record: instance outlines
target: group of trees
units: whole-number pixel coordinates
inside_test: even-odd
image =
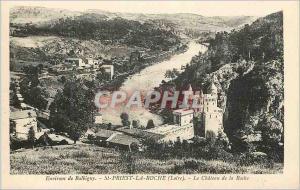
[[[165,77],[168,78],[172,79],[172,80],[176,78],[179,74],[179,71],[178,70],[174,68],[173,70],[167,70],[165,74]]]
[[[216,34],[215,38],[210,40],[209,51],[210,51],[209,58],[211,60],[213,68],[217,69],[220,65],[232,62],[236,62],[238,59],[253,60],[261,60],[266,61],[284,57],[283,56],[283,21],[282,12],[278,12],[267,16],[263,18],[259,19],[250,25],[246,24],[242,29],[238,31],[234,30],[229,33],[227,32],[220,32]]]
[[[50,96],[49,95],[44,87],[41,85],[38,77],[43,67],[42,65],[37,65],[39,66],[25,66],[23,69],[26,75],[22,80],[20,83],[20,92],[24,98],[24,102],[35,107],[39,109],[46,109],[48,104],[48,100],[46,99]]]
[[[39,26],[31,25],[20,26],[19,30],[13,34],[17,36],[36,35],[53,35],[77,38],[84,40],[99,40],[104,43],[111,43],[113,44],[118,43],[141,47],[150,48],[154,50],[169,50],[169,48],[179,43],[180,39],[172,30],[167,30],[158,28],[154,24],[149,22],[143,23],[137,21],[122,19],[124,18],[105,19],[96,14],[88,13],[87,14],[81,15],[74,18],[63,18],[59,19],[52,25]]]
[[[50,106],[50,124],[56,131],[65,132],[73,139],[75,143],[80,137],[94,122],[94,117],[96,109],[94,102],[94,98],[95,96],[93,90],[87,87],[85,83],[81,80],[72,79],[67,81],[66,80],[63,90],[58,92],[55,97],[54,100]]]
[[[100,68],[100,72],[98,74],[97,72],[96,79],[100,82],[98,83],[103,83],[110,80],[110,74],[106,72],[105,72],[104,68]]]
[[[130,122],[129,117],[129,115],[125,112],[124,112],[120,115],[122,126],[127,127],[129,127],[131,124],[133,128],[143,128],[141,129],[145,128],[145,127],[141,125],[139,120],[132,120],[132,122]],[[149,119],[146,126],[146,129],[150,129],[155,127],[154,121],[151,119]]]

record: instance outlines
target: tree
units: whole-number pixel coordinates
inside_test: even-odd
[[[132,123],[132,127],[135,128],[140,128],[140,121],[138,120],[133,120]]]
[[[68,128],[68,133],[70,137],[74,142],[75,145],[76,143],[80,138],[82,133],[86,132],[86,129],[82,127],[80,127],[80,125],[74,122],[70,122]]]
[[[44,65],[43,64],[39,64],[37,67],[38,73],[41,74],[44,67]]]
[[[38,74],[36,73],[34,69],[28,69],[26,77],[20,82],[20,92],[23,96],[24,100],[24,102],[35,107],[39,109],[46,109],[48,104],[47,96],[48,97],[49,97],[49,93],[46,90],[46,88],[43,88],[40,84],[40,82],[38,78]]]
[[[127,127],[130,126],[129,115],[127,113],[123,112],[123,114],[122,112],[120,116],[122,124],[125,128],[126,125]]]
[[[61,77],[61,82],[64,84],[66,81],[66,77],[64,76]]]
[[[74,144],[83,133],[87,131],[87,129],[90,125],[94,123],[94,117],[96,109],[94,102],[94,93],[91,89],[87,88],[81,80],[70,80],[65,83],[63,91],[59,91],[56,95],[53,102],[50,106],[50,123],[52,127],[58,131],[67,132],[74,141]]]
[[[167,70],[165,74],[165,77],[168,78],[172,79],[172,80],[176,78],[179,74],[179,71],[178,70],[174,68],[173,70]]]
[[[173,114],[171,109],[165,108],[161,111],[161,116],[163,117],[164,123],[172,123],[173,121]]]
[[[206,139],[208,143],[212,146],[215,144],[216,140],[216,134],[212,131],[208,130],[206,133]]]
[[[96,78],[100,83],[110,80],[110,74],[106,72],[104,68],[100,68],[100,72],[96,75]]]
[[[152,119],[149,119],[147,123],[146,129],[150,129],[155,127],[154,122]]]
[[[29,131],[28,132],[28,136],[27,137],[28,141],[32,148],[34,148],[35,138],[35,132],[33,128],[34,127],[30,127]]]
[[[108,123],[107,125],[107,129],[110,130],[112,129],[112,123]]]
[[[10,134],[11,134],[15,135],[16,133],[16,122],[14,121],[10,121]]]
[[[14,90],[10,90],[10,96],[9,94],[10,98],[10,105],[15,107],[16,108],[21,108],[21,103],[18,98],[16,94],[16,91]]]

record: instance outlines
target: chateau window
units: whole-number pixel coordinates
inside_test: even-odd
[[[211,119],[211,115],[210,113],[210,117]]]

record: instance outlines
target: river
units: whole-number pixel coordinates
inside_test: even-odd
[[[187,51],[181,54],[175,55],[168,60],[157,63],[144,69],[139,73],[133,75],[128,78],[123,84],[120,89],[121,91],[131,92],[139,90],[141,93],[146,91],[153,90],[154,87],[158,87],[162,80],[168,81],[168,79],[164,76],[167,70],[175,68],[181,72],[181,67],[187,64],[191,61],[192,57],[196,55],[200,52],[204,52],[208,49],[206,46],[199,44],[193,41],[189,42]],[[155,114],[151,113],[146,109],[143,108],[141,109],[128,110],[124,107],[112,110],[107,110],[103,112],[103,120],[105,123],[110,122],[113,124],[121,124],[120,115],[123,111],[124,112],[128,113],[130,120],[140,120],[140,124],[146,126],[148,120],[153,119],[155,125],[161,125],[162,121],[161,117]]]

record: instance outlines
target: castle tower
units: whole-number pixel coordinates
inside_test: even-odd
[[[223,116],[222,109],[218,107],[217,106],[218,93],[218,89],[212,80],[211,84],[208,89],[208,94],[204,94],[204,111],[203,115],[204,121],[203,120],[205,131],[205,136],[207,132],[207,131],[211,131],[215,133],[217,136],[218,131],[221,130],[222,130],[223,122]]]
[[[210,86],[208,90],[208,94],[211,94],[213,96],[217,96],[218,92],[218,88],[216,86],[213,81],[212,81]]]
[[[200,108],[197,108],[193,110],[197,113],[203,113],[204,109],[203,111],[204,103],[204,97],[203,90],[201,89],[199,90],[197,90],[194,94],[194,98],[198,100],[197,103],[197,105],[200,105]]]
[[[193,90],[191,84],[189,84],[188,87],[187,91],[194,93],[193,92]]]

